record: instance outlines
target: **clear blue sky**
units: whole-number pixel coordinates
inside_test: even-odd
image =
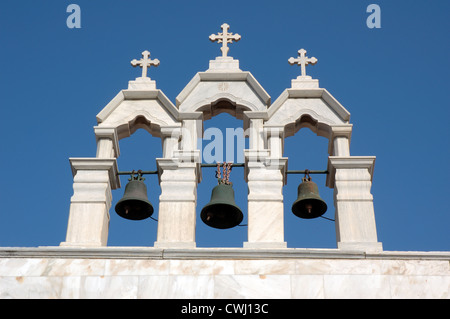
[[[242,35],[241,42],[231,45],[230,55],[240,60],[241,69],[252,73],[274,101],[299,73],[299,67],[290,66],[286,60],[303,47],[320,61],[307,71],[350,112],[354,126],[351,144],[351,155],[377,155],[372,191],[374,199],[378,236],[385,250],[450,250],[450,165],[450,116],[449,1],[363,0],[284,1],[171,1],[3,0],[0,10],[0,83],[1,100],[0,151],[0,246],[55,246],[65,239],[72,185],[69,157],[94,157],[96,150],[93,128],[96,124],[96,114],[121,90],[127,88],[128,81],[140,76],[140,71],[131,67],[130,62],[146,49],[162,62],[160,67],[150,69],[150,76],[172,101],[196,73],[208,69],[208,61],[220,55],[219,45],[209,42],[208,35],[219,32],[220,24],[227,22],[233,31]],[[334,223],[324,219],[300,220],[290,212],[300,179],[290,175],[285,190],[285,237],[289,247],[336,248]],[[285,155],[289,157],[289,169],[327,169],[327,140],[304,129],[286,140]],[[161,141],[140,130],[131,137],[120,141],[121,155],[118,161],[120,170],[155,169],[155,157],[161,157]],[[109,246],[153,246],[156,236],[156,222],[149,219],[139,222],[123,220],[111,209]],[[246,226],[222,231],[207,227],[197,218],[197,247],[224,246],[241,247],[247,236]],[[209,200],[215,173],[205,168],[198,190],[198,213]],[[231,179],[235,185],[237,203],[243,209],[246,221],[246,189],[241,168],[232,171]],[[368,29],[366,8],[371,2],[381,6],[381,29]],[[81,6],[81,29],[68,29],[66,8],[72,2]],[[239,127],[243,122],[224,114],[205,122],[205,127]],[[324,177],[314,177],[330,209],[325,216],[334,218],[332,190],[325,187]],[[157,210],[160,190],[155,176],[147,176],[150,199]],[[114,203],[123,196],[123,188],[113,192]]]

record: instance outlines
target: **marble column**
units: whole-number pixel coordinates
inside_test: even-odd
[[[200,162],[200,152],[197,147],[198,138],[202,136],[203,126],[203,112],[186,112],[184,113],[180,113],[180,118],[182,121],[181,133],[180,150],[174,152],[174,156],[184,162]]]
[[[70,211],[66,239],[66,241],[61,243],[61,246],[88,247],[101,247],[107,245],[110,218],[109,213],[112,200],[111,190],[120,188],[120,181],[117,174],[118,171],[117,166],[116,159],[100,158],[71,158],[70,162],[74,179],[73,187],[74,193],[71,199]]]
[[[177,126],[173,127],[161,127],[161,136],[163,148],[163,158],[173,158],[175,152],[179,150],[179,141],[181,133],[181,127]]]
[[[195,238],[196,218],[197,190],[199,171],[199,164],[194,162],[182,162],[177,158],[168,159],[156,158],[159,175],[161,191],[159,205],[157,239],[155,243],[155,247],[168,248],[196,248]]]
[[[329,174],[327,178],[327,186],[334,188],[335,215],[336,225],[336,233],[338,249],[347,250],[357,250],[369,252],[378,251],[382,251],[382,244],[377,239],[377,235],[374,210],[373,199],[371,192],[372,180],[375,161],[375,156],[350,156],[344,157],[330,156],[328,166]]]
[[[287,244],[284,240],[284,207],[282,190],[285,183],[285,169],[287,165],[287,159],[275,158],[272,162],[269,150],[245,150],[246,168],[246,180],[248,184],[248,241],[244,243],[244,248],[286,248]]]
[[[330,156],[350,156],[350,144],[353,124],[347,124],[345,125],[335,125],[331,126],[331,132],[329,140],[328,152]]]
[[[97,149],[96,158],[117,158],[120,156],[120,152],[117,131],[115,128],[103,127],[96,126],[94,129],[97,145]]]

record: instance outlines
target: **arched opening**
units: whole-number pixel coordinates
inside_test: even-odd
[[[142,129],[149,133],[153,136],[159,136],[160,125],[150,122],[146,117],[142,115],[138,115],[127,122],[122,123],[117,126],[117,132],[119,140],[126,138],[134,134],[137,130]]]
[[[284,199],[285,227],[285,239],[289,247],[296,248],[336,248],[336,234],[334,222],[323,218],[309,219],[301,219],[293,214],[291,208],[298,195],[297,190],[304,176],[299,174],[288,174],[287,183],[283,190]],[[328,139],[315,134],[312,130],[316,130],[318,122],[309,116],[303,116],[296,124],[293,128],[296,134],[285,139],[284,156],[289,158],[288,165],[288,170],[326,170],[328,159]],[[333,190],[325,186],[326,174],[315,174],[310,177],[318,185],[320,196],[327,204],[328,208],[323,217],[334,219],[335,212],[333,198]]]
[[[134,122],[137,122],[132,127],[133,134],[128,138],[121,139],[120,144],[121,156],[117,159],[119,171],[146,170],[156,170],[156,158],[162,157],[162,152],[161,139],[153,136],[148,133],[151,127],[144,117],[137,117]],[[110,224],[109,231],[108,246],[152,246],[156,240],[157,232],[157,222],[149,218],[143,220],[137,221],[125,219],[117,215],[114,208],[118,201],[123,197],[125,188],[128,182],[130,176],[125,175],[120,176],[121,184],[121,188],[112,191],[113,198],[110,213]],[[158,175],[144,175],[145,183],[147,187],[148,197],[154,209],[153,218],[158,219],[159,198],[161,191],[158,181]]]
[[[213,118],[204,122],[204,136],[198,140],[198,147],[201,151],[202,159],[203,163],[210,164],[220,162],[226,162],[241,163],[245,160],[243,154],[245,148],[248,148],[248,139],[244,137],[243,122],[230,115],[232,109],[232,105],[223,102],[222,108],[215,108],[213,112]],[[229,229],[220,229],[212,228],[203,223],[200,217],[200,213],[203,207],[210,201],[212,189],[217,185],[216,168],[202,168],[202,182],[198,184],[197,193],[197,212],[196,239],[197,247],[242,247],[243,243],[247,238],[247,227],[243,226],[239,226]],[[230,180],[233,184],[233,189],[235,193],[235,201],[242,211],[244,216],[244,219],[241,224],[247,224],[247,201],[248,187],[244,180],[244,168],[232,168],[230,176]]]
[[[253,110],[250,107],[240,104],[225,97],[221,97],[214,101],[215,102],[208,103],[196,109],[197,112],[203,112],[203,116],[204,120],[208,120],[217,115],[222,113],[226,113],[232,116],[237,119],[243,119],[243,111],[249,111]]]

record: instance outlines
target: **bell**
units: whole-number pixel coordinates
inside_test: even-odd
[[[136,179],[132,178],[126,186],[123,198],[119,200],[115,207],[115,210],[118,215],[126,219],[135,220],[142,220],[147,218],[152,215],[154,210],[152,205],[148,199],[147,194],[147,187],[140,176]]]
[[[221,229],[226,229],[234,227],[241,223],[243,219],[243,215],[241,209],[236,205],[234,197],[234,190],[230,184],[221,183],[213,189],[210,202],[201,210],[201,218],[204,223],[211,227]]]
[[[318,187],[316,183],[312,182],[310,177],[306,178],[303,178],[301,183],[298,188],[298,196],[297,200],[293,203],[292,208],[292,212],[297,216],[301,218],[308,219],[316,218],[322,216],[327,210],[327,204],[323,201],[319,195]]]

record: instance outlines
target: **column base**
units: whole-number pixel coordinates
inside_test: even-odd
[[[191,249],[196,248],[196,242],[160,242],[156,241],[154,244],[154,247],[157,248],[172,248],[187,249]]]
[[[287,243],[285,242],[244,242],[243,246],[244,248],[257,249],[280,249],[287,248]]]
[[[337,245],[339,250],[352,251],[377,252],[379,252],[383,251],[382,244],[381,242],[338,242]]]
[[[77,248],[86,248],[105,247],[107,246],[100,242],[61,242],[60,245],[60,247],[67,247],[72,248],[70,247]]]

